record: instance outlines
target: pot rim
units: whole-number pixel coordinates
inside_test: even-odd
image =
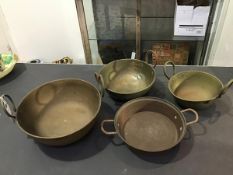
[[[18,126],[21,130],[22,131],[29,136],[33,138],[40,139],[61,139],[68,136],[72,135],[78,132],[93,122],[96,118],[99,112],[101,107],[102,99],[101,95],[98,89],[90,83],[84,80],[77,78],[62,78],[58,79],[50,81],[43,83],[42,84],[37,86],[28,92],[26,94],[22,99],[19,104],[18,109],[17,107],[16,118],[17,124]],[[80,81],[86,84],[94,89],[97,93],[99,98],[98,101],[98,107],[94,115],[93,119],[92,119],[83,127],[78,130],[77,130],[66,135],[63,135],[55,137],[51,137],[47,136],[48,137],[35,135],[31,133],[30,133],[23,128],[19,123],[17,117],[18,119],[18,110],[28,95],[29,95],[35,90],[41,87],[50,83],[62,81],[65,81],[63,80],[68,81]]]
[[[117,133],[120,138],[128,145],[136,149],[147,152],[158,152],[167,150],[172,148],[181,142],[182,138],[183,139],[187,129],[187,127],[186,123],[187,123],[186,119],[184,115],[179,108],[170,102],[166,100],[160,98],[147,96],[148,97],[142,97],[131,100],[122,105],[117,111],[114,118],[114,126]],[[183,129],[181,134],[179,138],[174,145],[171,146],[163,149],[159,149],[155,151],[145,150],[134,147],[134,145],[130,145],[123,137],[120,132],[117,121],[119,117],[120,112],[125,108],[136,102],[140,101],[144,101],[142,100],[157,101],[158,101],[170,107],[177,112],[178,112],[180,118],[181,118],[183,125]]]
[[[113,93],[121,95],[129,95],[142,92],[145,91],[145,90],[150,88],[155,82],[156,78],[156,74],[155,69],[152,68],[151,65],[141,60],[135,59],[130,59],[126,58],[128,59],[121,59],[113,61],[105,65],[104,66],[100,71],[100,75],[101,73],[105,68],[111,64],[115,63],[113,62],[122,61],[131,61],[140,62],[146,65],[151,68],[151,69],[153,72],[153,78],[150,84],[149,84],[143,89],[142,90],[129,93],[124,93],[117,91],[112,90],[108,88],[104,87],[105,89]]]
[[[214,75],[213,75],[210,73],[204,71],[194,70],[188,70],[186,71],[182,71],[177,73],[172,76],[168,82],[168,88],[171,94],[178,99],[181,100],[189,102],[206,102],[214,100],[219,97],[217,96],[219,95],[214,96],[211,98],[203,100],[190,100],[182,98],[174,94],[174,91],[171,90],[171,81],[172,79],[180,74],[189,73],[187,72],[201,73],[211,77],[218,81],[222,88],[223,90],[224,86],[221,80]]]

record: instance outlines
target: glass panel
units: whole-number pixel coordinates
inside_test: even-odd
[[[169,18],[169,17],[173,18],[174,16],[175,4],[175,0],[142,0],[141,3],[141,7],[142,11],[141,13],[141,17],[158,17]]]
[[[112,40],[130,40],[135,39],[135,18],[131,18],[136,15],[136,5],[135,0],[131,0],[127,1],[123,0],[93,0],[93,5],[96,33],[97,38],[94,38],[90,37],[90,39]]]
[[[174,40],[174,41],[178,40],[197,41],[203,41],[204,39],[204,37],[191,36],[174,36],[174,19],[172,18],[142,18],[141,21],[141,30],[142,40],[167,40],[171,41]]]
[[[96,26],[95,22],[93,10],[93,4],[92,0],[83,0],[83,5],[85,14],[86,22],[89,38],[96,38],[96,29],[95,24]]]
[[[141,5],[142,9],[141,14],[141,28],[142,46],[141,44],[142,52],[142,57],[144,57],[147,50],[154,50],[158,55],[156,59],[157,64],[163,64],[167,60],[173,60],[177,64],[195,64],[199,58],[203,47],[202,43],[203,43],[205,37],[185,36],[174,36],[174,20],[176,4],[176,0],[149,0],[147,1],[141,1]]]
[[[130,58],[132,52],[136,52],[136,22],[137,0],[83,0],[90,45],[93,59],[95,59],[94,63],[99,63],[98,59],[105,63],[107,63],[115,59]],[[165,49],[167,53],[168,49],[176,59],[183,56],[188,57],[187,64],[197,64],[203,49],[205,37],[185,36],[174,36],[174,18],[176,2],[175,0],[141,0],[141,57],[143,58],[146,50],[151,49],[160,45],[162,50]],[[212,0],[210,2],[212,5]]]
[[[143,53],[143,57],[145,57],[145,54],[147,50],[152,50],[158,55],[153,54],[149,56],[149,57],[151,61],[153,57],[154,62],[152,63],[160,64],[160,65],[165,63],[166,61],[171,60],[175,62],[175,64],[193,64],[196,52],[196,42],[179,41],[173,42],[175,41],[154,41],[150,40],[152,41],[143,41],[142,44],[142,48],[144,48]]]
[[[91,35],[89,35],[89,39],[111,40],[135,40],[135,19],[133,18],[124,18],[112,17],[108,17],[108,19],[107,20],[103,18],[104,19],[97,21],[99,22],[95,22],[96,26],[92,26],[96,28],[95,29],[89,28],[89,30],[91,33]],[[91,31],[95,31],[96,29],[96,35],[92,35],[93,32]]]
[[[136,0],[90,0],[84,0],[83,3],[85,11],[86,20],[88,33],[89,35],[89,40],[92,53],[92,57],[95,57],[93,62],[98,63],[98,58],[99,56],[104,64],[116,59],[130,58],[132,51],[135,51],[136,45],[135,47],[136,29],[135,31]]]
[[[142,40],[172,40],[173,36],[173,30],[174,22],[173,18],[142,18],[141,21],[141,26]]]
[[[129,41],[131,40],[126,41],[118,40],[98,40],[98,48],[100,56],[104,64],[106,64],[114,60],[126,58],[130,58],[131,56],[132,51],[135,51],[135,41]]]
[[[121,17],[135,17],[136,15],[136,0],[92,0],[93,2],[95,18],[96,22],[97,20],[101,20],[101,18],[108,18],[108,16]]]

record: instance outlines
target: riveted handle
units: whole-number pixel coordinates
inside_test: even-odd
[[[6,95],[4,94],[0,96],[0,103],[3,109],[7,116],[11,118],[16,119],[16,111],[17,111],[14,103],[12,98],[8,95]],[[7,101],[11,102],[10,103],[12,105],[9,105],[9,104]],[[11,110],[10,106],[13,108]]]
[[[103,120],[101,123],[101,130],[104,134],[109,135],[115,135],[118,133],[115,131],[106,131],[104,127],[105,124],[108,123],[113,123],[114,125],[114,120],[110,119],[106,120]]]
[[[95,77],[98,84],[99,90],[102,97],[104,97],[104,81],[102,75],[99,73],[95,72]]]
[[[176,69],[175,71],[175,66],[174,62],[170,61],[169,61],[165,62],[165,63],[163,67],[163,72],[165,76],[166,76],[169,81],[171,77],[171,75],[170,77],[167,73],[167,67],[169,64],[172,65],[173,71],[172,75],[175,75]]]
[[[223,94],[225,94],[227,90],[231,87],[233,83],[233,79],[231,79],[224,87],[220,93],[218,97],[220,98]]]
[[[187,109],[181,110],[182,113],[188,112],[192,112],[194,115],[194,120],[186,123],[187,126],[191,125],[198,122],[199,121],[199,117],[198,113],[193,109],[189,108]]]

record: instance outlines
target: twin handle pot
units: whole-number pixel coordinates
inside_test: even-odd
[[[170,92],[173,96],[178,104],[183,107],[190,107],[196,109],[201,109],[209,107],[214,101],[222,96],[233,83],[233,79],[232,79],[225,85],[215,76],[206,72],[194,70],[184,71],[177,73],[176,74],[175,68],[175,64],[171,61],[167,61],[169,62],[166,62],[163,68],[164,74],[167,78],[169,80],[168,83],[168,88]],[[170,65],[168,64],[172,65],[172,76],[169,76],[167,72],[167,65]]]

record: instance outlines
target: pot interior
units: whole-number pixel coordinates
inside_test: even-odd
[[[103,76],[105,88],[113,92],[124,94],[136,93],[145,89],[151,85],[155,78],[155,73],[152,67],[149,65],[141,61],[135,60],[124,59],[120,60],[114,61],[105,66],[101,72],[102,76]]]
[[[223,87],[221,82],[215,77],[209,74],[204,72],[194,71],[187,71],[185,72],[181,72],[175,75],[170,79],[169,84],[169,88],[172,93],[177,97],[184,100],[191,101],[207,101],[217,97],[221,91]]]
[[[138,98],[127,103],[117,112],[116,121],[117,125],[115,126],[123,140],[129,145],[137,149],[150,152],[154,152],[166,150],[174,146],[182,139],[185,132],[186,127],[184,119],[182,114],[172,105],[168,103],[158,99],[154,98]]]
[[[68,80],[60,80],[51,82],[44,85],[34,90],[27,95],[19,106],[17,114],[17,118],[18,122],[22,129],[33,136],[53,138],[58,137],[62,137],[73,133],[80,130],[90,123],[94,119],[98,112],[100,105],[100,96],[97,90],[89,84],[83,81],[79,80]]]

